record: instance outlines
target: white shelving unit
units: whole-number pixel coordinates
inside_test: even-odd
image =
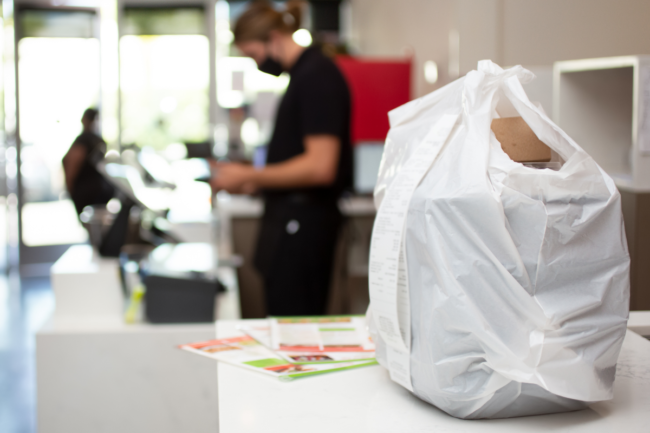
[[[619,189],[637,193],[650,192],[650,56],[625,56],[621,57],[590,59],[556,62],[554,66],[553,89],[553,120],[570,135],[615,181]]]

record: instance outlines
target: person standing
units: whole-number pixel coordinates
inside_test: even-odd
[[[261,190],[265,204],[255,257],[255,265],[264,280],[267,311],[269,315],[319,315],[325,313],[335,248],[342,219],[338,206],[340,195],[352,185],[352,152],[350,140],[350,92],[343,76],[335,64],[316,47],[303,48],[293,40],[292,35],[300,26],[301,8],[297,2],[288,2],[285,12],[276,11],[268,2],[253,2],[234,25],[234,43],[243,54],[254,59],[261,71],[278,76],[283,72],[290,74],[290,82],[278,108],[274,131],[268,147],[266,166],[260,169],[237,163],[214,163],[213,190],[224,190],[234,193],[250,193]]]
[[[79,215],[85,206],[99,204],[106,204],[114,195],[114,188],[97,170],[96,165],[104,158],[106,151],[106,144],[102,138],[95,133],[98,114],[97,110],[90,108],[84,111],[81,121],[84,130],[75,140],[62,160],[65,176],[66,187]]]

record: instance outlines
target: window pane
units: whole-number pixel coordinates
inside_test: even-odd
[[[196,35],[184,35],[182,36],[124,36],[120,42],[121,87],[122,95],[122,144],[136,144],[141,147],[150,146],[156,149],[164,149],[168,144],[180,142],[199,142],[208,140],[209,128],[208,110],[209,66],[209,43],[207,37]]]
[[[80,119],[85,109],[98,104],[100,85],[99,42],[95,39],[67,38],[23,38],[18,45],[19,61],[18,65],[19,77],[21,155],[21,173],[23,181],[24,201],[28,203],[41,202],[53,202],[50,207],[23,207],[23,240],[28,246],[75,243],[86,238],[81,228],[74,213],[69,212],[71,204],[64,196],[65,187],[61,160],[76,137],[81,131]],[[45,227],[52,228],[52,224],[59,227],[76,227],[76,229],[61,229],[55,238],[45,234]]]
[[[24,10],[20,12],[20,28],[22,37],[61,37],[90,38],[94,36],[93,33],[95,14],[91,12],[77,11],[28,10]]]
[[[121,34],[128,35],[206,35],[203,9],[198,7],[194,8],[144,8],[126,8],[124,12],[124,25]]]
[[[85,242],[88,238],[87,232],[79,223],[74,205],[71,200],[61,200],[59,201],[32,203],[27,203],[22,207],[23,243],[27,246],[62,245],[68,244],[81,243]]]

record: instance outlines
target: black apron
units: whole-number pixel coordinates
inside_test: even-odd
[[[288,198],[282,202],[276,201],[266,204],[266,210],[262,221],[257,245],[255,265],[264,277],[266,296],[267,313],[271,315],[320,315],[325,314],[326,305],[335,250],[342,218],[336,203],[320,202],[303,202],[304,196],[297,195]]]

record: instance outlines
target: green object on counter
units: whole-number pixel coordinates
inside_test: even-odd
[[[145,292],[145,288],[143,284],[139,284],[133,287],[129,301],[129,304],[126,310],[124,318],[127,324],[132,324],[136,322],[137,314],[140,309]]]

